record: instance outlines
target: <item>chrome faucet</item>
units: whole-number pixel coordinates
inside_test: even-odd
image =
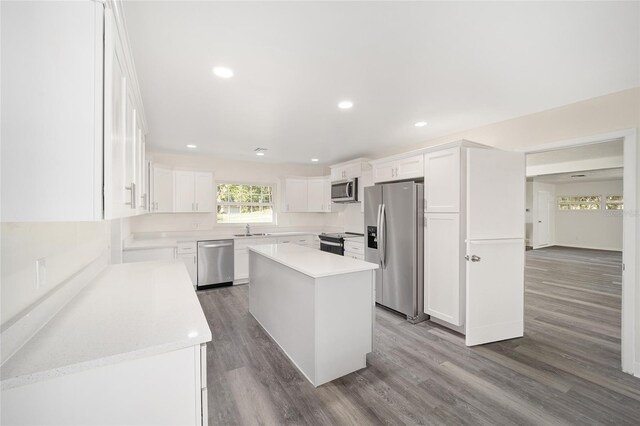
[[[250,229],[250,225],[248,224],[246,224],[246,232],[244,232],[248,235],[252,234],[251,233]]]

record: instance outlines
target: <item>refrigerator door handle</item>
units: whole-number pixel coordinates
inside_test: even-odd
[[[378,204],[378,208],[376,225],[377,237],[377,250],[379,258],[379,263],[382,268],[381,241],[381,233],[380,235],[381,227],[381,214],[382,204]]]
[[[380,250],[382,269],[386,268],[386,224],[385,226],[386,218],[386,205],[382,204],[381,208],[380,221],[380,227],[378,231],[379,237],[378,236],[379,244],[379,250]]]

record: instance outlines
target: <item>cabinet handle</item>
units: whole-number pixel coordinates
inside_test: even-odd
[[[147,204],[146,200],[147,198],[147,194],[142,194],[144,195],[141,195],[142,202],[140,207],[143,209],[145,209],[147,208]]]
[[[135,183],[133,182],[127,187],[125,187],[125,190],[129,190],[130,192],[130,201],[129,203],[125,203],[126,205],[130,205],[132,209],[135,209],[136,207]]]

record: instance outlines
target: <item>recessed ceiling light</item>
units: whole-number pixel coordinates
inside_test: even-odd
[[[341,109],[349,109],[353,107],[353,102],[346,100],[339,102],[338,107]]]
[[[320,160],[317,158],[312,158],[311,161],[313,162],[317,162]]]
[[[259,156],[263,156],[266,154],[263,152],[256,152],[256,155]]]
[[[233,77],[234,73],[233,70],[227,67],[218,66],[213,68],[213,73],[217,76],[221,78],[229,78]]]
[[[427,125],[428,123],[424,121],[419,121],[414,124],[414,126],[419,127],[423,127]]]
[[[193,144],[187,144],[186,147],[192,149],[198,148],[197,147],[197,145]]]
[[[259,148],[261,147],[257,148],[254,151],[257,156],[264,156],[267,149],[265,148]]]

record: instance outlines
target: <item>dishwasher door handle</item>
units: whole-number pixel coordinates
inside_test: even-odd
[[[230,242],[228,243],[223,243],[213,244],[201,245],[198,247],[203,248],[214,248],[227,247],[232,246],[232,243]]]

